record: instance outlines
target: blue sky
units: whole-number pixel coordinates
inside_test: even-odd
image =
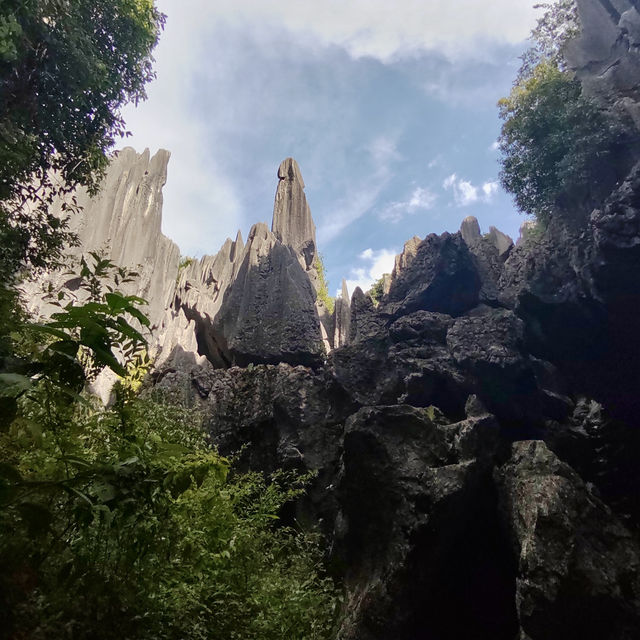
[[[499,154],[494,145],[500,126],[495,102],[509,91],[526,38],[536,19],[532,1],[518,0],[332,0],[159,0],[158,5],[168,16],[167,25],[156,53],[157,80],[148,87],[149,100],[123,112],[132,136],[127,142],[139,150],[165,148],[171,151],[162,227],[186,255],[214,254],[225,240],[241,229],[245,237],[253,222],[270,222],[279,162],[292,155],[300,164],[332,293],[346,277],[351,293],[357,284],[364,287],[393,266],[393,257],[410,237],[457,230],[464,216],[476,215],[484,232],[493,224],[516,238],[523,219],[498,184]]]

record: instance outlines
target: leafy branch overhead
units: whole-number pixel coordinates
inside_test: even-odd
[[[63,223],[47,210],[55,196],[70,192],[79,184],[95,193],[108,160],[107,153],[126,131],[120,112],[122,105],[145,99],[145,86],[154,76],[151,53],[156,44],[165,18],[150,0],[5,0],[0,6],[0,226],[5,271],[23,259],[39,267],[57,254],[67,234]]]

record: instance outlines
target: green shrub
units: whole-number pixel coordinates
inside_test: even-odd
[[[378,305],[384,294],[384,285],[385,277],[389,277],[389,274],[383,274],[372,286],[368,292],[368,293],[376,305]]]
[[[318,254],[315,259],[314,266],[318,275],[318,282],[317,297],[324,305],[330,314],[333,313],[335,306],[335,299],[329,295],[329,287],[325,274],[325,269],[322,257]]]
[[[83,278],[92,294],[87,303],[66,303],[52,321],[41,327],[23,326],[25,337],[14,342],[15,370],[0,374],[0,397],[13,400],[15,412],[5,418],[0,440],[0,638],[104,640],[120,637],[139,640],[328,639],[338,603],[333,582],[322,574],[320,541],[316,535],[282,526],[277,516],[285,503],[300,496],[310,477],[279,473],[269,479],[260,474],[231,474],[230,463],[211,447],[201,428],[201,416],[194,410],[168,405],[160,398],[140,398],[136,394],[140,374],[135,365],[144,356],[144,338],[126,319],[132,315],[144,325],[137,298],[122,296],[112,286],[101,292],[95,270],[105,276],[113,266],[96,256],[93,266],[84,262]],[[106,409],[81,391],[88,377],[106,365],[121,374],[112,408]],[[128,353],[125,361],[114,361],[121,352]]]

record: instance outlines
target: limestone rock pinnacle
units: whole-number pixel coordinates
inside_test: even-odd
[[[460,232],[463,238],[468,245],[472,244],[473,242],[481,237],[481,233],[478,221],[474,216],[468,216],[463,221],[460,228]]]
[[[280,165],[278,171],[279,181],[275,197],[272,227],[272,231],[282,243],[289,246],[298,254],[304,258],[306,270],[312,267],[316,254],[316,246],[315,227],[304,191],[305,185],[297,162],[292,158],[287,158]]]

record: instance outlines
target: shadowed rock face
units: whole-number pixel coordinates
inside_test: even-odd
[[[350,301],[350,341],[331,352],[326,365],[312,369],[284,364],[220,370],[199,366],[169,374],[160,384],[189,391],[203,406],[211,434],[225,454],[248,442],[241,464],[248,468],[270,470],[280,467],[318,471],[318,479],[305,499],[284,517],[317,524],[327,537],[329,567],[345,586],[344,615],[338,637],[344,640],[428,639],[547,640],[571,638],[632,640],[640,627],[639,545],[640,509],[638,398],[640,347],[635,319],[640,313],[640,225],[640,169],[635,169],[590,216],[589,224],[581,228],[555,220],[544,234],[524,240],[516,247],[498,231],[482,236],[468,220],[464,232],[411,240],[397,260],[390,288],[377,305],[358,288]]]
[[[518,575],[516,583],[516,602],[523,638],[565,639],[569,637],[588,638],[630,639],[637,636],[640,589],[640,560],[633,536],[612,514],[609,508],[588,489],[578,475],[567,465],[563,463],[540,441],[514,443],[510,460],[496,472],[499,488],[502,514],[510,533],[518,558]]]
[[[172,276],[172,301],[163,321],[166,334],[158,339],[164,361],[154,373],[155,386],[199,406],[206,417],[206,427],[224,455],[242,450],[239,467],[269,472],[279,468],[318,472],[307,496],[282,512],[283,521],[314,524],[326,535],[328,570],[345,585],[343,615],[337,637],[343,640],[571,640],[636,640],[640,626],[640,468],[637,463],[640,452],[640,331],[640,164],[592,211],[577,210],[570,223],[554,219],[547,230],[514,243],[495,229],[482,236],[477,220],[465,219],[460,233],[411,239],[397,259],[391,282],[377,305],[359,289],[336,305],[333,349],[325,359],[315,297],[315,269],[304,249],[316,248],[298,166],[290,159],[281,165],[272,230],[255,224],[246,240],[227,241],[217,256],[205,257]]]

